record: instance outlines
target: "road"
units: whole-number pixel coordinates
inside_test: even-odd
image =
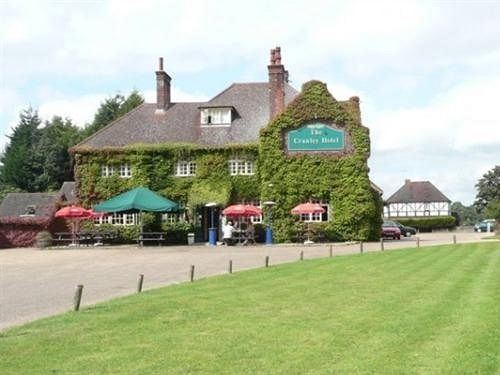
[[[71,310],[74,291],[77,284],[84,284],[82,306],[86,306],[120,296],[128,295],[135,292],[139,274],[144,274],[144,290],[176,283],[187,281],[190,265],[195,265],[195,279],[227,272],[229,259],[233,260],[233,271],[260,267],[264,265],[265,257],[269,256],[271,265],[299,260],[300,251],[304,251],[304,259],[329,256],[329,247],[332,246],[334,256],[360,252],[360,245],[356,243],[348,244],[334,244],[253,246],[244,247],[240,246],[233,247],[184,246],[154,247],[138,248],[134,246],[91,248],[40,250],[31,248],[0,250],[0,330],[29,321]],[[452,243],[454,234],[448,233],[420,234],[420,245],[425,246]],[[412,237],[396,241],[385,241],[385,250],[416,247],[416,238]],[[485,237],[485,233],[455,233],[457,242],[473,242]],[[363,251],[380,251],[380,242],[363,244]]]

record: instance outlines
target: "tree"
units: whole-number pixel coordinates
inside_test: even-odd
[[[456,213],[456,219],[458,216],[457,224],[462,225],[472,225],[480,221],[480,215],[477,211],[474,205],[468,206],[463,205],[461,202],[453,202],[451,206],[452,216],[455,216]]]
[[[74,125],[70,119],[63,119],[58,116],[54,116],[51,121],[46,121],[45,126],[41,131],[39,139],[34,150],[35,165],[37,174],[35,178],[35,184],[38,191],[42,191],[59,189],[64,181],[72,180],[73,173],[71,160],[68,149],[78,141],[79,137],[79,129]]]
[[[41,122],[36,111],[30,107],[20,113],[20,122],[13,130],[12,135],[8,136],[10,140],[1,159],[3,166],[1,170],[1,181],[3,185],[21,189],[30,192],[36,191],[36,184],[34,176],[36,175],[33,150],[38,140],[40,133],[38,128]]]
[[[482,178],[477,181],[479,182],[475,185],[478,191],[474,205],[480,213],[488,206],[491,201],[495,200],[500,199],[500,166],[498,165],[491,170],[484,174]]]
[[[105,99],[105,101],[101,103],[95,115],[92,123],[86,126],[83,132],[84,138],[88,137],[104,127],[116,119],[122,116],[143,103],[144,103],[144,99],[137,90],[133,90],[127,98],[119,94],[109,98]]]
[[[484,212],[485,212],[485,217],[488,218],[494,219],[498,222],[500,222],[500,199],[495,199],[490,202],[487,206]]]

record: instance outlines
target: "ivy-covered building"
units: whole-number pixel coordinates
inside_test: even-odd
[[[75,177],[79,200],[86,205],[91,205],[136,186],[145,186],[181,203],[186,209],[186,218],[196,226],[200,237],[206,237],[209,215],[207,202],[218,203],[217,215],[227,205],[233,203],[252,203],[258,205],[265,201],[274,201],[272,229],[278,242],[293,239],[302,226],[300,220],[315,222],[316,230],[331,240],[377,238],[380,232],[381,208],[380,193],[373,189],[369,181],[367,161],[370,154],[369,130],[361,124],[359,100],[356,96],[346,101],[338,101],[329,93],[325,84],[318,81],[306,82],[299,93],[288,83],[288,73],[281,62],[281,48],[272,49],[267,82],[234,83],[206,102],[184,103],[172,102],[170,92],[171,77],[163,70],[162,58],[156,73],[157,102],[143,104],[86,139],[72,149],[75,162]],[[325,213],[295,217],[289,212],[295,205],[309,201],[318,202],[326,209]],[[133,224],[135,220],[124,215],[113,219],[116,223]],[[257,223],[263,218],[253,218]]]

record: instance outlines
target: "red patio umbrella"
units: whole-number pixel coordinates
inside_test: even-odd
[[[312,203],[308,202],[308,203],[299,204],[291,210],[291,213],[296,215],[307,214],[324,213],[325,209],[320,205],[316,203]],[[304,242],[306,243],[313,243],[310,239],[310,224],[309,222],[307,226],[308,228],[308,237],[307,241]]]
[[[96,213],[90,209],[86,209],[82,207],[71,205],[73,206],[67,206],[60,209],[55,213],[55,218],[61,218],[70,219],[72,223],[72,230],[73,244],[75,244],[76,233],[76,220],[92,219],[96,217],[104,216],[104,213]]]
[[[235,217],[245,217],[258,216],[262,214],[262,210],[256,206],[250,205],[239,204],[237,205],[232,205],[227,207],[223,210],[223,214],[226,216]]]
[[[291,213],[294,214],[298,215],[303,214],[324,213],[325,209],[320,205],[316,203],[304,203],[298,205],[291,210]]]

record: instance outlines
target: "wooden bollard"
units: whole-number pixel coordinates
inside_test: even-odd
[[[333,255],[333,245],[330,245],[329,248],[329,257],[332,257]]]
[[[145,275],[141,274],[139,276],[137,287],[137,292],[139,293],[143,292],[142,291],[144,276]]]
[[[303,261],[304,257],[304,253],[302,250],[300,253],[300,261]]]
[[[194,281],[194,277],[195,267],[196,266],[192,265],[190,267],[190,282],[193,282]]]
[[[381,251],[384,251],[384,238],[382,238],[381,237],[380,242]]]
[[[83,286],[84,285],[77,285],[75,292],[73,304],[74,306],[74,311],[79,311],[82,296]]]
[[[360,246],[360,253],[363,254],[363,243],[361,240],[359,244]]]
[[[233,264],[232,260],[229,260],[228,271],[230,273],[234,272],[233,271]]]
[[[265,261],[265,266],[266,268],[269,267],[269,256],[266,256]]]
[[[418,237],[416,238],[417,242],[417,248],[421,247],[420,246],[420,238]]]
[[[456,244],[457,243],[456,239],[456,235],[453,235],[453,244]]]

